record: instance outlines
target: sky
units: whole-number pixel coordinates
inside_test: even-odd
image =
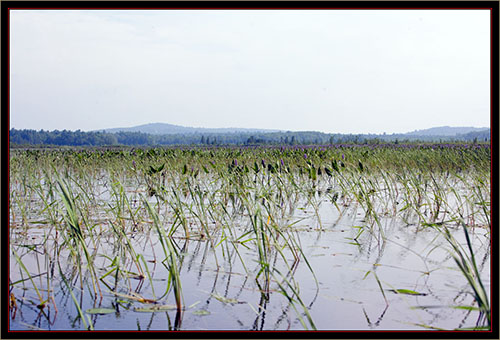
[[[234,127],[334,133],[401,133],[438,126],[490,127],[490,11],[484,10],[10,10],[10,127],[18,129],[77,130],[87,131],[117,127],[126,127],[159,122],[186,126],[215,128]]]

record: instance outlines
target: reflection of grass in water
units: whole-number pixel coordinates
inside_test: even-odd
[[[32,285],[35,290],[40,302],[37,306],[38,308],[42,309],[48,300],[44,300],[39,290],[37,285],[35,283],[32,276],[17,253],[12,247],[12,253],[13,253],[16,260],[22,270],[27,274],[28,278],[32,284]]]
[[[166,267],[169,273],[168,278],[168,283],[165,291],[164,296],[168,294],[171,288],[173,289],[177,308],[178,311],[181,311],[183,306],[182,299],[182,292],[180,274],[178,267],[178,258],[177,253],[172,243],[172,238],[168,236],[160,224],[159,218],[157,213],[145,198],[144,203],[146,206],[148,211],[153,219],[154,226],[157,232],[162,248],[164,252],[165,258],[162,262]]]
[[[68,184],[63,180],[59,178],[58,184],[61,191],[62,197],[66,210],[66,215],[64,215],[64,219],[69,229],[69,233],[64,235],[68,236],[65,243],[69,246],[72,255],[76,257],[79,270],[80,270],[80,275],[82,275],[80,247],[83,251],[87,262],[87,266],[90,271],[93,285],[94,293],[96,293],[96,285],[101,298],[102,298],[102,293],[97,279],[97,275],[93,263],[93,258],[88,250],[78,217],[78,213],[76,207],[75,198],[72,193]]]
[[[91,318],[86,319],[80,304],[76,298],[73,292],[72,286],[71,285],[66,278],[61,269],[59,265],[59,273],[63,282],[67,288],[70,294],[76,308],[78,312],[79,316],[82,321],[86,330],[93,330],[93,325],[90,319]],[[89,321],[88,323],[86,322]]]
[[[86,269],[90,274],[94,296],[101,295],[99,281],[115,292],[120,280],[127,280],[130,289],[130,277],[149,281],[149,289],[157,301],[154,288],[155,272],[147,264],[156,263],[156,258],[151,262],[145,259],[153,249],[152,238],[157,238],[163,250],[163,262],[168,274],[168,282],[163,297],[173,290],[178,311],[183,308],[181,264],[182,259],[175,246],[174,238],[208,241],[217,268],[224,264],[215,256],[222,253],[222,259],[232,264],[238,258],[246,272],[261,288],[261,294],[267,304],[272,285],[276,284],[295,310],[304,328],[316,327],[302,298],[294,275],[298,265],[306,265],[318,284],[311,264],[304,254],[298,235],[291,227],[301,219],[294,216],[299,203],[304,203],[309,211],[313,211],[319,231],[331,228],[321,219],[319,207],[328,199],[341,214],[355,205],[365,212],[363,223],[354,239],[361,246],[374,236],[377,243],[383,246],[392,235],[387,235],[380,218],[400,218],[421,226],[436,224],[445,225],[462,217],[470,226],[489,226],[489,172],[490,167],[489,148],[470,146],[430,146],[384,147],[367,145],[324,148],[260,148],[174,149],[17,151],[11,153],[11,197],[14,205],[10,211],[26,223],[35,214],[37,220],[44,219],[54,227],[43,242],[57,248],[53,255],[47,254],[47,263],[57,261],[62,247],[68,247],[71,260],[79,270],[80,286]],[[463,251],[455,258],[476,285],[474,291],[484,316],[489,322],[489,308],[484,298],[484,288],[478,282],[474,257]],[[258,259],[255,270],[240,250],[253,251]],[[139,250],[134,238],[140,235],[152,246]],[[38,213],[32,213],[33,197],[38,197],[43,209]],[[104,279],[115,274],[115,288],[108,285]],[[113,247],[99,247],[104,240],[112,243]],[[136,267],[138,273],[132,273],[128,265]],[[99,198],[103,187],[106,200]],[[235,250],[236,257],[232,258],[229,249]],[[97,217],[103,211],[109,215]],[[60,236],[65,242],[57,243]]]
[[[442,231],[451,248],[450,252],[457,265],[472,289],[474,298],[479,307],[480,315],[477,322],[477,326],[482,327],[486,321],[489,327],[491,327],[491,314],[488,297],[480,276],[480,274],[476,262],[474,252],[467,227],[465,223],[461,221],[467,244],[467,251],[462,247],[451,234],[448,228],[444,227]]]

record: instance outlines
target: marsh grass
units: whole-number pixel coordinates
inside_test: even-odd
[[[448,228],[445,227],[441,229],[447,242],[450,244],[451,248],[450,252],[458,267],[466,279],[473,292],[473,296],[478,306],[480,313],[476,326],[480,327],[484,326],[484,321],[491,329],[491,313],[488,295],[481,279],[481,275],[478,269],[475,257],[475,254],[469,234],[467,225],[462,221],[460,221],[464,232],[467,247],[464,249],[451,234]]]
[[[76,283],[96,301],[108,293],[128,300],[130,304],[146,302],[160,304],[172,291],[177,313],[174,327],[180,327],[185,308],[183,282],[185,254],[177,242],[205,244],[204,260],[208,256],[219,272],[240,264],[245,276],[257,286],[262,305],[272,304],[272,295],[277,292],[285,299],[302,326],[307,329],[318,329],[309,310],[321,290],[313,263],[300,240],[304,222],[319,235],[336,230],[338,224],[324,219],[321,210],[330,207],[338,211],[338,221],[360,209],[364,215],[353,223],[350,241],[361,251],[374,239],[381,254],[387,243],[396,244],[384,221],[392,219],[407,227],[416,226],[417,232],[432,230],[446,239],[451,248],[451,255],[472,289],[477,306],[470,306],[469,312],[479,312],[478,329],[491,322],[489,301],[481,280],[468,230],[475,228],[491,229],[490,176],[490,148],[479,145],[463,145],[353,146],[345,145],[332,147],[256,148],[191,148],[111,150],[100,149],[70,150],[16,151],[11,154],[10,183],[10,218],[11,252],[22,278],[11,283],[12,289],[30,282],[38,297],[37,305],[44,305],[50,299],[42,296],[42,287],[49,292],[63,283],[75,304],[86,329],[91,328],[72,292]],[[31,246],[22,238],[32,230],[34,223],[45,226],[41,244],[44,250],[44,267],[35,272],[27,267],[15,251],[20,245]],[[295,273],[300,266],[307,269],[309,279],[315,286],[316,294],[312,301],[305,300]],[[75,280],[69,280],[61,270],[41,281],[43,272],[62,262],[76,271]],[[447,228],[463,220],[467,247],[461,247]],[[368,274],[373,274],[375,286],[389,306],[391,299],[374,267]],[[426,262],[433,253],[424,256],[408,248],[425,263],[427,277],[438,269],[427,268]],[[166,286],[158,285],[158,275],[167,274]],[[440,250],[436,235],[430,248]],[[27,254],[37,260],[36,253],[25,247]],[[160,262],[165,272],[155,267]]]

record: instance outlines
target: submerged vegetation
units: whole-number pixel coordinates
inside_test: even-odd
[[[192,329],[461,329],[490,330],[489,276],[491,215],[490,192],[491,153],[488,144],[391,144],[367,145],[252,147],[203,147],[104,149],[22,149],[10,150],[10,329],[162,329],[181,330]],[[346,310],[345,317],[332,310]]]

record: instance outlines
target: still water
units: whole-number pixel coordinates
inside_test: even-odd
[[[217,245],[195,233],[188,239],[176,234],[173,239],[177,250],[184,309],[177,311],[173,292],[163,296],[169,284],[169,272],[162,262],[164,256],[161,242],[152,228],[135,228],[127,220],[125,227],[132,249],[144,258],[136,260],[149,274],[139,278],[132,257],[119,254],[130,254],[125,243],[117,243],[108,223],[98,223],[106,214],[102,212],[93,216],[96,222],[93,240],[85,240],[96,257],[94,265],[101,280],[102,298],[93,294],[91,277],[84,267],[81,276],[67,250],[57,247],[54,228],[47,224],[11,225],[10,242],[33,277],[31,282],[13,254],[10,259],[11,292],[16,302],[10,313],[10,330],[81,330],[86,328],[76,305],[81,308],[86,322],[98,330],[299,330],[315,328],[319,330],[399,330],[452,329],[476,326],[479,311],[456,306],[476,306],[470,287],[449,252],[447,242],[436,229],[405,221],[397,217],[382,217],[379,225],[365,222],[365,212],[353,205],[339,212],[327,198],[319,198],[320,226],[314,210],[304,202],[298,202],[283,220],[283,237],[291,237],[304,254],[297,262],[289,250],[283,250],[286,263],[275,249],[269,249],[268,259],[278,271],[271,274],[268,283],[260,273],[258,250],[254,242],[231,242],[228,228],[212,225],[217,232]],[[476,259],[486,291],[490,291],[490,239],[486,229],[474,228],[470,233]],[[244,235],[251,227],[246,216],[239,216],[231,222],[230,231],[237,235]],[[39,301],[35,286],[44,298],[49,287],[55,300],[46,301],[44,309],[36,308]],[[450,231],[460,244],[465,245],[464,233],[460,226],[449,225]],[[121,267],[120,277],[110,272],[112,260]],[[67,285],[61,279],[59,268],[72,287],[73,298]],[[267,283],[269,288],[268,293],[263,292]],[[295,295],[291,293],[291,285],[296,291]],[[101,307],[100,314],[94,312]]]

